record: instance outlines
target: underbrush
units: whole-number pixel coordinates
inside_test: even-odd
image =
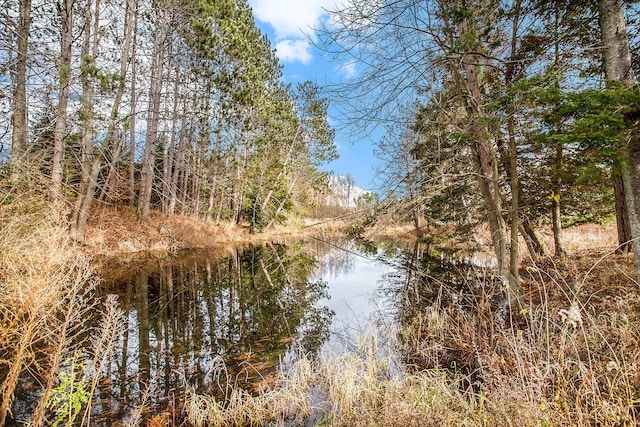
[[[101,307],[103,315],[98,325],[88,328],[84,322],[89,311],[95,308],[97,303],[91,295],[96,282],[88,258],[75,249],[69,237],[66,211],[61,207],[52,207],[43,195],[46,185],[38,181],[38,174],[14,174],[0,178],[0,426],[11,419],[12,406],[17,394],[26,387],[37,390],[37,401],[30,414],[21,414],[32,426],[64,424],[80,420],[82,425],[90,425],[91,398],[117,334],[116,328],[122,316],[113,297],[108,298]]]
[[[482,416],[493,425],[563,425],[569,426],[614,425],[637,425],[640,406],[640,325],[638,317],[640,304],[637,286],[622,269],[615,275],[614,262],[608,262],[595,271],[577,264],[560,267],[549,263],[544,271],[541,267],[529,267],[527,307],[519,313],[507,314],[507,319],[500,320],[500,314],[489,301],[476,294],[440,294],[440,299],[404,319],[404,352],[416,366],[452,370],[465,377],[473,399],[483,398],[485,409]]]
[[[192,393],[188,399],[188,419],[194,425],[298,425],[305,419],[306,425],[347,426],[632,426],[640,422],[640,298],[637,285],[632,279],[634,263],[626,257],[610,255],[599,261],[591,254],[578,254],[573,262],[528,267],[523,273],[527,293],[525,307],[519,313],[510,313],[494,303],[491,281],[455,289],[442,285],[430,298],[412,293],[416,287],[401,289],[401,298],[417,303],[400,311],[400,331],[366,334],[360,340],[357,350],[331,356],[308,357],[304,355],[288,369],[283,370],[274,388],[256,395],[232,388],[225,398],[217,400]],[[383,337],[396,337],[397,341],[383,341]]]
[[[164,216],[158,211],[152,211],[147,222],[141,223],[134,207],[126,206],[103,206],[94,207],[87,225],[83,251],[91,255],[114,256],[150,251],[159,253],[178,250],[193,249],[209,249],[226,243],[270,241],[277,238],[285,239],[290,236],[299,237],[308,232],[325,232],[314,228],[305,228],[302,220],[292,219],[285,224],[277,224],[258,233],[251,233],[248,224],[240,225],[228,220],[218,222],[201,216],[177,214],[170,216]]]

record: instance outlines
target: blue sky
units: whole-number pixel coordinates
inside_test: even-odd
[[[287,82],[294,83],[312,80],[321,85],[328,81],[336,81],[340,79],[348,79],[357,73],[357,63],[330,63],[325,61],[321,52],[317,50],[308,39],[315,39],[313,28],[329,18],[325,10],[335,8],[336,0],[249,0],[258,26],[271,40],[272,46],[276,48],[278,56],[284,67],[284,75]],[[350,172],[359,186],[373,190],[374,165],[381,163],[373,155],[374,146],[371,141],[353,140],[347,131],[337,130],[335,141],[338,147],[339,159],[329,164],[325,169],[333,171],[335,175],[345,175]],[[338,128],[340,124],[330,108],[330,121]]]

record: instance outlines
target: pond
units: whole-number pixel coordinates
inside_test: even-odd
[[[187,390],[217,395],[224,388],[217,373],[222,369],[235,386],[256,391],[273,381],[280,365],[299,354],[316,355],[320,352],[336,352],[355,345],[357,336],[375,322],[386,324],[398,322],[404,305],[421,304],[442,292],[443,279],[452,290],[461,280],[449,258],[418,245],[408,249],[389,243],[377,246],[367,242],[326,242],[312,239],[308,242],[274,243],[223,248],[207,251],[193,251],[126,261],[114,259],[103,262],[99,270],[102,280],[97,292],[102,297],[115,293],[125,314],[120,336],[94,398],[92,425],[110,426],[124,423],[135,409],[144,403],[152,411],[179,411],[180,402]],[[28,396],[18,396],[13,412],[16,424],[29,418]],[[88,324],[97,323],[97,319],[87,319]]]

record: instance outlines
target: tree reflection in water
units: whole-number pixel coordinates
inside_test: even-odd
[[[251,384],[263,379],[276,370],[279,362],[292,347],[306,353],[315,353],[327,338],[332,314],[327,308],[317,307],[319,300],[327,297],[327,282],[310,278],[317,262],[300,244],[286,245],[267,244],[227,250],[225,254],[198,253],[191,252],[170,257],[137,263],[128,263],[124,270],[104,265],[101,292],[119,294],[122,307],[128,314],[119,346],[116,350],[96,405],[96,412],[104,415],[115,412],[127,412],[141,401],[142,391],[149,387],[152,391],[152,403],[167,406],[170,402],[163,401],[182,394],[188,388],[202,392],[221,393],[229,384],[221,384],[214,372],[221,359],[225,362],[227,372],[238,386],[251,389]]]
[[[384,277],[386,291],[394,301],[402,333],[402,353],[407,363],[422,368],[445,368],[470,374],[478,371],[477,342],[494,346],[495,335],[493,330],[498,326],[504,297],[503,292],[504,288],[488,266],[478,255],[465,256],[439,249],[423,244],[415,244],[412,249],[400,251],[396,259],[397,268]]]

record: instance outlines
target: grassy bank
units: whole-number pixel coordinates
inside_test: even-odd
[[[257,233],[251,233],[248,227],[229,222],[217,222],[194,216],[175,215],[168,217],[153,211],[147,223],[141,223],[134,208],[127,206],[104,206],[94,208],[86,229],[86,237],[80,249],[86,254],[110,256],[147,251],[164,251],[184,249],[199,249],[210,248],[220,244],[271,241],[275,239],[300,238],[309,235],[334,235],[338,233],[344,234],[350,225],[343,221],[327,221],[312,219],[292,219],[284,224],[277,224],[270,228]]]

